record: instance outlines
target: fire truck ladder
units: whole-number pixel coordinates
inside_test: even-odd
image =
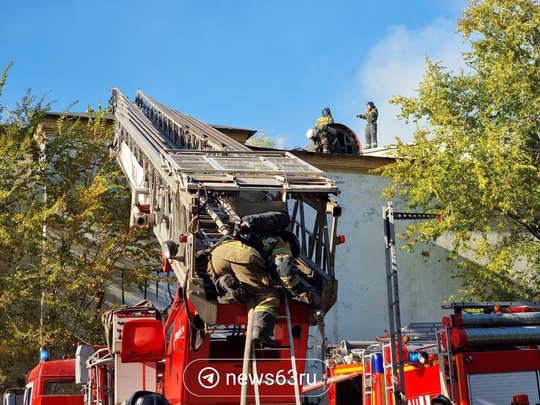
[[[326,177],[324,173],[288,152],[280,151],[253,151],[204,123],[159,104],[139,90],[134,104],[118,89],[113,89],[113,110],[116,123],[115,140],[111,147],[111,154],[116,157],[132,186],[132,205],[131,226],[143,228],[152,228],[160,243],[171,240],[177,242],[182,234],[190,236],[187,255],[180,260],[172,260],[171,265],[179,281],[196,277],[194,252],[213,245],[216,241],[232,232],[241,215],[253,210],[268,211],[286,209],[288,200],[293,200],[291,223],[302,245],[303,256],[301,260],[306,267],[314,267],[326,273],[330,278],[334,278],[334,255],[336,243],[337,219],[341,214],[341,208],[329,195],[339,193],[335,183]],[[306,218],[308,209],[315,210],[314,226],[310,229]],[[326,215],[332,216],[332,223],[328,224]]]
[[[325,173],[286,151],[253,151],[212,127],[189,116],[167,108],[139,90],[133,103],[118,89],[112,89],[112,105],[115,122],[115,139],[110,148],[111,156],[116,158],[129,181],[132,193],[132,209],[130,223],[132,227],[152,229],[163,248],[164,266],[170,266],[182,288],[185,297],[193,306],[207,328],[217,324],[219,302],[207,295],[206,253],[220,240],[232,234],[244,215],[286,210],[292,215],[290,229],[298,236],[302,252],[295,262],[303,276],[321,290],[322,311],[326,312],[336,302],[337,290],[334,269],[335,250],[338,243],[337,222],[342,210],[332,196],[339,192],[335,182],[327,178]]]
[[[293,334],[288,294],[283,294],[285,311],[285,315],[278,316],[278,318],[286,318],[289,343],[288,346],[273,348],[265,348],[260,350],[286,350],[290,352],[291,370],[296,379],[294,383],[295,405],[302,405],[300,381],[297,370]],[[253,301],[249,307],[246,341],[244,356],[243,371],[243,375],[249,375],[251,370],[253,375],[257,376],[257,366],[256,349],[252,341],[253,320],[254,306]],[[241,405],[248,405],[248,393],[249,385],[245,383],[242,387],[241,398]],[[260,400],[258,388],[258,379],[255,377],[253,386],[256,405],[260,405]]]
[[[365,395],[366,403],[372,403],[373,380],[373,376],[371,364],[372,353],[366,350],[362,356],[362,360],[364,380],[364,391]]]
[[[443,358],[439,362],[439,375],[442,394],[454,401],[455,397],[455,385],[456,381],[455,370],[452,364],[452,345],[449,343],[444,346],[443,342],[451,342],[450,330],[447,325],[442,327],[437,334],[437,345]]]
[[[395,242],[396,238],[394,220],[419,220],[435,218],[441,217],[437,214],[415,213],[408,213],[394,212],[393,205],[390,201],[387,206],[382,209],[386,255],[387,297],[388,295],[390,352],[392,385],[386,387],[387,390],[392,390],[395,405],[402,404],[406,404],[406,394],[405,379],[398,376],[404,376],[404,365],[405,359],[402,358],[403,349],[402,342],[402,331],[400,313],[400,306],[398,280],[397,261],[396,246]]]

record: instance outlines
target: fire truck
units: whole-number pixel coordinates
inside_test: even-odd
[[[401,326],[394,224],[395,220],[429,220],[438,218],[436,214],[396,213],[390,202],[383,210],[386,254],[389,328],[386,334],[371,341],[345,341],[328,348],[327,365],[327,379],[321,383],[327,389],[330,405],[375,404],[448,405],[452,404],[471,405],[540,404],[540,302],[462,302],[443,305],[443,309],[453,310],[439,322],[414,323],[405,327]]]
[[[540,403],[540,311],[540,303],[520,302],[488,302],[480,303],[466,302],[444,305],[454,313],[444,317],[441,322],[414,323],[400,329],[401,349],[391,343],[388,333],[371,341],[343,341],[338,345],[329,345],[327,349],[326,373],[323,379],[302,386],[304,396],[317,389],[322,390],[330,405],[379,404],[420,404],[447,405],[451,404],[524,405]],[[83,395],[76,395],[74,367],[75,359],[52,361],[40,364],[29,374],[24,404],[83,404]],[[104,373],[99,380],[93,379],[95,392],[108,388],[112,378],[111,372],[107,380]],[[137,313],[124,310],[123,315],[131,316]],[[136,396],[142,391],[133,391]],[[69,386],[69,390],[59,388]],[[235,403],[240,403],[238,396]]]
[[[84,404],[99,405],[154,403],[158,404],[301,403],[306,382],[315,382],[315,377],[306,375],[306,364],[312,360],[306,358],[310,326],[316,326],[324,335],[324,314],[336,303],[337,283],[334,272],[335,248],[345,239],[336,232],[341,209],[335,198],[339,192],[336,184],[321,171],[287,151],[254,151],[214,128],[187,115],[166,107],[139,90],[133,103],[118,89],[113,89],[111,101],[115,128],[115,139],[110,145],[110,156],[118,161],[130,185],[132,196],[130,227],[152,229],[162,249],[162,270],[174,274],[176,294],[166,316],[150,302],[144,301],[134,306],[111,311],[104,316],[107,345],[103,347],[80,346],[74,363],[76,383],[83,387]],[[284,212],[288,214],[287,229],[299,239],[300,253],[294,262],[302,279],[322,296],[319,309],[298,302],[283,290],[274,335],[277,348],[261,348],[252,344],[250,335],[254,305],[240,304],[230,297],[219,295],[207,272],[208,254],[223,238],[231,238],[246,217],[271,215]],[[353,131],[337,123],[334,128],[343,153],[358,154],[362,147]],[[25,405],[36,404],[29,393]]]
[[[411,324],[401,329],[402,345],[392,345],[388,336],[382,336],[371,342],[345,341],[329,350],[328,364],[329,368],[328,392],[331,404],[462,404],[485,404],[500,405],[518,403],[536,404],[540,402],[540,320],[539,303],[488,302],[482,303],[465,302],[446,305],[455,312],[442,318],[441,322]],[[494,313],[494,307],[501,307],[501,312]]]

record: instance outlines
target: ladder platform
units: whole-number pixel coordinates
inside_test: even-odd
[[[276,175],[318,177],[324,178],[325,173],[288,152],[281,152],[277,153],[269,152],[243,151],[202,151],[182,149],[178,150],[166,149],[162,151],[162,160],[168,161],[174,169],[187,173],[200,173],[223,174],[248,173],[260,175]]]
[[[327,178],[325,173],[305,162],[288,152],[259,152],[238,150],[234,151],[207,151],[166,149],[160,154],[163,168],[170,174],[174,176],[184,189],[198,189],[202,183],[206,187],[216,190],[238,190],[244,188],[254,190],[286,190],[305,193],[311,192],[338,193],[338,189],[334,181]]]

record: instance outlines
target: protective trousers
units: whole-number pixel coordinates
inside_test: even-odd
[[[337,143],[337,138],[333,135],[325,131],[321,132],[320,139],[320,148],[323,153],[331,153],[335,147]]]
[[[378,146],[377,137],[377,124],[375,123],[368,123],[367,125],[366,123],[365,134],[365,149],[374,148]]]
[[[256,306],[255,311],[265,311],[277,317],[277,310],[280,301],[279,294],[267,271],[265,262],[257,251],[257,250],[237,240],[232,240],[224,242],[216,247],[211,254],[211,266],[209,266],[210,275],[214,279],[226,274],[234,274],[242,284],[246,291],[256,300]]]

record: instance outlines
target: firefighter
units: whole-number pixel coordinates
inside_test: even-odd
[[[365,149],[375,148],[378,146],[377,137],[377,127],[378,111],[376,107],[372,101],[369,101],[366,106],[366,114],[358,114],[357,117],[361,118],[366,120],[365,137]]]
[[[227,275],[235,277],[239,282],[237,286],[244,289],[254,298],[255,302],[252,336],[253,342],[264,347],[275,347],[275,343],[272,338],[280,300],[279,293],[272,275],[276,275],[279,281],[292,295],[294,299],[318,307],[320,303],[320,299],[317,293],[311,290],[305,281],[299,277],[298,272],[293,262],[300,251],[299,245],[295,235],[287,231],[281,231],[273,235],[251,235],[249,239],[240,237],[222,240],[211,252],[208,268],[212,280],[220,280]]]
[[[330,108],[324,108],[322,111],[322,116],[317,119],[315,126],[315,131],[313,140],[315,144],[317,152],[330,153],[335,148],[338,141],[336,137],[332,134],[328,132],[328,125],[334,123],[333,118],[331,114]]]
[[[447,397],[444,395],[437,395],[437,396],[431,399],[430,401],[430,405],[452,405],[452,401]]]

